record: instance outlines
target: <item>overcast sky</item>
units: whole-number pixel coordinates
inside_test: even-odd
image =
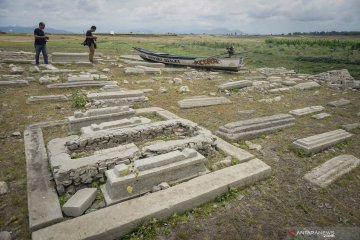
[[[37,0],[33,1],[25,0],[0,0],[0,25],[36,26],[39,21],[44,21],[48,27],[76,32],[81,32],[96,24],[98,32],[108,32],[112,30],[116,32],[129,32],[150,31],[160,33],[170,32],[175,33],[198,33],[207,32],[213,29],[226,29],[248,33],[273,34],[294,32],[323,31],[360,31],[360,0],[55,0]]]

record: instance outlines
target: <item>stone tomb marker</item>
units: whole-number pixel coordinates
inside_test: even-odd
[[[308,107],[300,109],[296,109],[289,112],[289,113],[297,116],[301,116],[317,112],[323,111],[324,109],[324,107],[322,106],[310,106],[312,107]]]
[[[219,135],[231,140],[244,139],[250,139],[255,137],[261,134],[273,132],[278,131],[287,127],[289,127],[295,124],[294,121],[295,121],[294,117],[289,114],[279,114],[275,115],[250,119],[229,123],[225,125],[220,127],[216,133]]]
[[[138,170],[140,174],[133,173],[123,176],[116,169],[112,169],[105,172],[107,179],[106,185],[101,188],[104,194],[105,200],[108,205],[110,205],[145,193],[151,191],[152,187],[163,182],[179,182],[190,179],[199,175],[199,173],[206,172],[206,168],[204,164],[205,157],[203,156],[195,150],[187,148],[181,152],[177,150],[156,156],[138,160],[135,161],[134,166],[135,171]],[[130,185],[133,189],[131,193],[127,190]]]
[[[292,145],[296,149],[300,149],[304,151],[304,153],[308,155],[316,153],[322,151],[335,145],[338,143],[348,139],[353,135],[341,129],[336,130],[312,136],[294,141]]]
[[[305,174],[304,178],[310,182],[320,187],[325,188],[337,179],[347,173],[356,168],[360,164],[360,160],[355,157],[351,155],[340,155],[329,160],[317,167],[310,171],[309,173]]]
[[[228,99],[224,97],[217,97],[199,96],[195,96],[193,97],[188,98],[178,101],[178,106],[181,108],[185,108],[200,107],[216,105],[223,104],[227,104],[232,102]]]

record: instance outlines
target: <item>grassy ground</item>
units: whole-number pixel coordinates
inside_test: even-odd
[[[263,146],[262,152],[251,152],[272,167],[273,173],[271,178],[248,188],[232,190],[211,202],[184,214],[176,215],[165,221],[153,221],[125,237],[125,239],[283,239],[291,226],[360,226],[360,167],[341,178],[325,190],[315,188],[303,180],[303,175],[314,167],[337,155],[345,153],[360,157],[360,129],[355,129],[351,141],[311,157],[301,157],[289,149],[289,145],[296,139],[336,129],[343,124],[359,122],[359,117],[355,117],[360,105],[359,92],[332,90],[321,86],[317,95],[312,91],[291,91],[283,94],[283,101],[270,104],[256,102],[261,98],[274,97],[279,95],[251,92],[246,95],[234,91],[229,98],[234,104],[192,109],[179,109],[175,102],[187,96],[202,95],[217,91],[215,86],[232,78],[246,78],[248,73],[237,75],[222,72],[220,80],[208,80],[184,81],[184,85],[189,86],[191,93],[181,94],[176,91],[176,86],[162,80],[149,84],[135,84],[135,80],[150,78],[147,76],[125,76],[122,69],[111,65],[96,65],[97,70],[107,67],[111,70],[109,74],[122,87],[131,89],[146,88],[153,88],[154,92],[148,94],[150,106],[157,106],[171,111],[180,116],[191,120],[213,131],[223,124],[245,118],[235,114],[241,110],[255,109],[256,113],[251,117],[256,117],[288,112],[293,109],[314,105],[325,105],[330,101],[345,98],[351,100],[353,104],[338,108],[326,107],[326,111],[333,116],[322,120],[315,120],[308,116],[296,118],[296,125],[281,132],[262,136],[252,141]],[[332,59],[343,59],[360,60],[360,51],[341,47],[301,46],[266,44],[265,39],[278,37],[248,37],[198,36],[103,36],[99,37],[97,51],[109,56],[117,56],[121,54],[133,54],[131,46],[139,46],[149,49],[185,55],[197,55],[210,56],[224,53],[224,46],[233,44],[238,52],[245,52],[246,66],[250,68],[259,67],[285,67],[301,73],[318,73],[334,69],[347,68],[354,77],[360,79],[360,65],[334,62],[311,62],[295,60],[298,56],[313,57],[326,56]],[[19,88],[7,87],[0,87],[0,153],[0,180],[9,183],[10,193],[0,196],[0,230],[12,231],[16,239],[29,239],[26,192],[26,179],[24,147],[22,138],[11,137],[11,133],[18,131],[22,132],[28,124],[61,119],[72,114],[74,110],[70,103],[44,103],[29,105],[24,104],[27,98],[34,95],[70,94],[70,90],[58,89],[49,89],[37,83],[32,83],[28,86]],[[84,37],[79,35],[52,35],[48,47],[48,52],[85,52],[88,50],[80,44]],[[33,51],[32,35],[14,35],[2,34],[0,38],[0,49],[19,51]],[[46,140],[66,135],[65,129],[59,128],[49,128],[44,131]],[[340,41],[360,41],[360,38],[338,37]],[[157,93],[160,86],[168,87],[168,92],[163,94]],[[0,68],[0,74],[8,74],[7,65]],[[165,77],[179,77],[181,74],[164,74]],[[78,68],[69,64],[66,68]],[[243,147],[243,141],[236,142]],[[34,74],[36,78],[41,74]],[[126,79],[128,84],[122,83]],[[216,95],[223,96],[223,92]],[[22,65],[27,68],[31,65]]]

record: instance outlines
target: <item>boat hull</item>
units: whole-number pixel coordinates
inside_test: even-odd
[[[163,53],[158,53],[150,51],[137,47],[132,47],[136,50],[140,57],[147,61],[154,62],[165,63],[163,64],[185,67],[189,66],[189,67],[210,69],[213,70],[239,71],[243,64],[243,58],[229,58],[207,57],[192,57],[180,56]]]

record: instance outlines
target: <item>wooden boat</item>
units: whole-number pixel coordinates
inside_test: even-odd
[[[155,52],[151,51],[138,47],[133,47],[144,60],[152,62],[157,62],[166,64],[170,65],[181,66],[186,66],[198,68],[202,68],[216,70],[239,71],[243,64],[243,57],[227,57],[229,58],[223,57],[193,57],[173,55],[172,54]]]

